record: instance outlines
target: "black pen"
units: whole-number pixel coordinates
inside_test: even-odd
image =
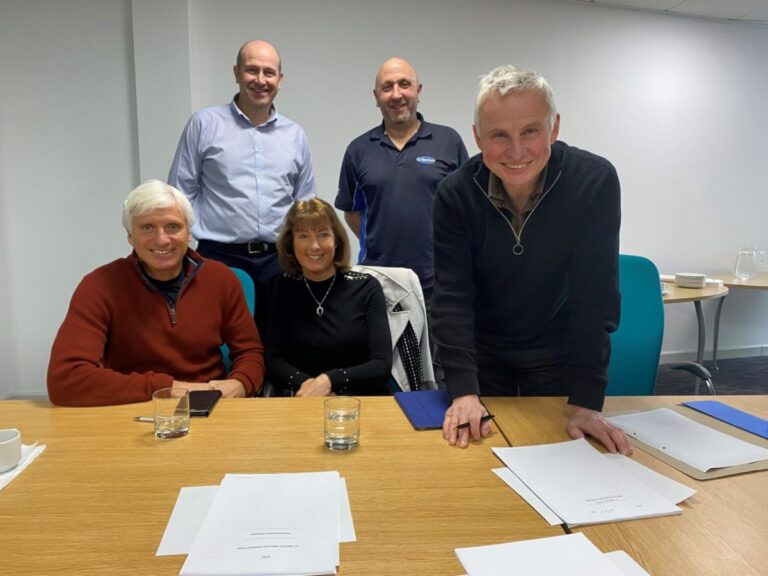
[[[485,414],[487,415],[482,416],[480,420],[481,424],[490,420],[494,419],[494,415],[490,414]],[[456,426],[457,429],[460,429],[469,428],[470,424],[469,422],[465,422]]]

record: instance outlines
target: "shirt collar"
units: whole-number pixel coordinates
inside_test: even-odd
[[[517,213],[518,211],[505,191],[503,184],[499,177],[489,171],[488,190],[488,196],[497,206],[506,208],[513,213]],[[522,212],[524,214],[530,212],[542,196],[544,189],[544,185],[548,171],[546,167],[539,176],[537,183]]]
[[[233,113],[249,123],[258,127],[262,127],[276,122],[278,118],[275,106],[272,104],[270,108],[270,114],[268,120],[262,124],[256,125],[250,120],[246,114],[242,112],[242,111],[237,104],[239,93],[233,97],[233,98],[230,104],[230,107]]]
[[[432,137],[431,125],[425,122],[423,116],[419,111],[416,114],[420,124],[418,129],[410,141],[415,139],[428,138]],[[381,124],[373,130],[370,136],[370,140],[382,140],[386,133],[383,119]]]

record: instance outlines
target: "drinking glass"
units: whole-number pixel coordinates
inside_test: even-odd
[[[188,433],[190,420],[189,401],[189,391],[179,388],[164,388],[153,393],[154,422],[154,436],[159,439],[166,439],[182,437]]]
[[[324,436],[325,446],[332,450],[350,450],[356,448],[359,443],[360,419],[360,399],[349,397],[339,396],[327,399],[324,404]]]

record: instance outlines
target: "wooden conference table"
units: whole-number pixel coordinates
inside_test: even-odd
[[[47,445],[46,451],[0,493],[0,574],[27,575],[66,574],[178,574],[184,556],[158,557],[154,555],[181,487],[218,484],[225,473],[254,473],[338,470],[347,483],[358,542],[341,544],[340,575],[455,575],[464,573],[453,549],[563,534],[563,528],[549,526],[489,470],[501,465],[489,449],[494,446],[519,445],[566,440],[564,399],[551,398],[483,399],[496,417],[495,434],[463,451],[446,445],[439,431],[414,431],[392,398],[362,398],[361,446],[351,453],[331,453],[322,446],[322,399],[268,399],[222,400],[209,419],[193,419],[190,434],[181,440],[155,441],[151,424],[132,422],[132,416],[151,413],[149,404],[80,409],[53,407],[44,402],[0,401],[0,427],[18,426],[26,444],[37,440]],[[768,474],[760,472],[699,483],[636,449],[635,459],[700,491],[683,505],[683,515],[582,528],[586,535],[604,551],[624,549],[655,576],[687,574],[729,576],[764,575],[768,537]],[[605,410],[643,409],[680,402],[680,398],[608,398]],[[768,397],[762,396],[719,398],[764,417],[768,416]]]
[[[636,448],[633,458],[661,473],[696,489],[697,493],[680,505],[684,511],[679,515],[591,526],[573,529],[583,532],[598,548],[606,552],[622,548],[654,576],[670,575],[723,576],[764,576],[768,570],[768,472],[757,472],[704,481],[695,480]],[[513,445],[538,444],[569,440],[564,428],[567,416],[562,399],[546,398],[483,399],[486,406],[495,416],[495,423]],[[627,412],[673,405],[697,397],[640,397],[630,398],[608,397],[604,412]],[[719,401],[768,419],[768,396],[718,396]]]
[[[27,401],[0,401],[0,427],[18,427],[26,444],[38,441],[48,446],[44,453],[0,492],[0,574],[17,576],[57,574],[100,575],[134,574],[178,575],[184,556],[158,557],[154,556],[181,487],[218,484],[226,473],[265,473],[339,470],[347,485],[358,542],[340,545],[340,575],[455,575],[464,573],[453,548],[563,534],[560,527],[551,527],[489,470],[500,465],[489,447],[507,445],[499,432],[467,451],[447,446],[440,431],[414,431],[393,398],[362,398],[360,448],[347,454],[326,451],[322,441],[322,399],[269,398],[220,401],[210,418],[193,418],[189,436],[177,440],[155,441],[151,424],[132,422],[132,416],[151,414],[150,404],[74,409]]]

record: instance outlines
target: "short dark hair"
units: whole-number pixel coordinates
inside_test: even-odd
[[[315,227],[324,220],[327,220],[333,232],[336,242],[334,258],[334,264],[337,270],[344,272],[348,271],[350,266],[350,247],[348,237],[344,227],[334,209],[330,204],[319,198],[314,198],[307,200],[295,202],[287,213],[281,232],[276,243],[280,267],[289,274],[301,274],[302,269],[294,253],[294,230],[300,226]]]

